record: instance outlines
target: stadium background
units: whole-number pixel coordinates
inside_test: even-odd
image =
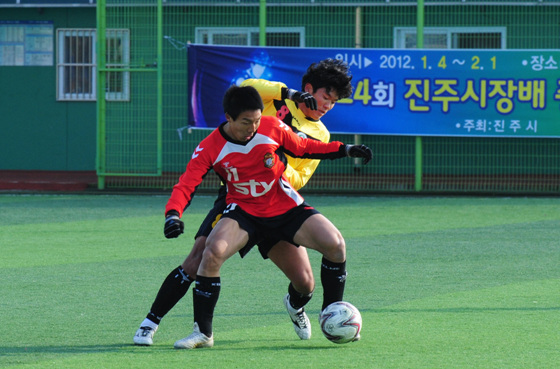
[[[89,67],[62,65],[56,56],[52,67],[22,67],[0,66],[2,106],[13,106],[1,119],[4,141],[0,147],[0,170],[97,172],[97,187],[103,189],[132,189],[167,190],[175,183],[194,147],[209,131],[185,128],[188,106],[186,99],[187,64],[185,44],[199,40],[223,44],[355,48],[392,48],[396,46],[396,27],[413,27],[421,32],[433,27],[450,32],[445,36],[423,33],[423,37],[407,41],[434,48],[447,40],[450,48],[560,49],[560,1],[391,1],[231,0],[185,1],[141,0],[57,1],[53,2],[2,0],[2,20],[50,20],[56,29],[98,29],[96,55],[108,55]],[[366,144],[374,148],[375,160],[366,168],[359,168],[351,161],[323,162],[303,192],[388,193],[557,194],[560,189],[560,140],[556,138],[482,138],[333,135],[332,139]],[[97,97],[104,91],[121,91],[124,82],[129,88],[125,100],[64,101],[56,98],[57,71],[65,67],[90,72],[95,80]],[[216,177],[210,174],[200,190],[213,189],[216,184]],[[129,43],[114,42],[121,37],[124,28]],[[498,35],[487,27],[500,27],[506,31]],[[123,62],[123,44],[130,55]],[[61,47],[54,35],[55,51]],[[245,37],[240,32],[240,28],[248,29]],[[41,86],[35,92],[30,86]]]

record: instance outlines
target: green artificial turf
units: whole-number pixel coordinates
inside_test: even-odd
[[[394,197],[335,197],[307,196],[307,200],[337,225],[346,239],[348,276],[345,298],[360,309],[363,319],[362,341],[344,345],[333,345],[322,336],[317,319],[322,297],[319,275],[320,254],[309,250],[317,284],[315,295],[307,307],[314,334],[310,341],[298,340],[282,302],[289,283],[270,261],[264,261],[254,249],[244,260],[235,255],[222,268],[222,289],[214,320],[215,347],[190,351],[172,349],[174,341],[189,335],[192,329],[192,297],[191,292],[164,318],[151,347],[135,347],[131,340],[166,275],[182,261],[191,247],[195,231],[213,202],[213,197],[197,196],[183,218],[187,231],[178,239],[168,240],[163,237],[163,213],[167,196],[111,195],[4,195],[0,195],[0,322],[3,334],[0,344],[0,368],[352,368],[557,368],[560,360],[560,198]]]

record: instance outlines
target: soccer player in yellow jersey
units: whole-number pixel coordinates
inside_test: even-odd
[[[289,93],[294,95],[300,92],[288,89],[284,83],[257,79],[248,79],[241,83],[241,86],[252,86],[258,91],[263,100],[265,109],[262,114],[276,116],[289,126],[302,137],[315,139],[324,142],[330,142],[330,133],[319,119],[325,114],[332,109],[339,98],[337,91],[332,88],[327,92],[327,87],[318,87],[316,93],[311,83],[307,82],[301,89],[314,98],[318,105],[307,107],[305,101],[299,103],[288,98]],[[318,160],[303,159],[288,157],[288,165],[285,174],[294,188],[298,190],[304,186],[312,176],[320,161]]]
[[[320,119],[333,108],[337,100],[349,97],[352,93],[351,78],[347,64],[340,60],[326,59],[310,65],[302,79],[301,91],[290,88],[283,83],[257,79],[249,79],[242,82],[241,86],[252,86],[259,92],[264,104],[263,115],[272,115],[279,118],[301,136],[326,142],[330,141],[330,134]],[[208,214],[195,237],[195,242],[190,253],[182,264],[171,272],[164,281],[148,314],[141,324],[134,337],[134,344],[150,346],[153,342],[153,337],[161,320],[186,293],[194,280],[202,255],[207,237],[225,209],[225,190],[223,185],[214,207]],[[306,248],[293,245],[284,241],[274,242],[268,241],[257,244],[263,258],[268,258],[276,264],[289,279],[288,293],[284,298],[284,303],[300,339],[309,339],[311,335],[311,325],[303,307],[312,297],[315,283]],[[308,182],[320,162],[319,160],[293,158],[288,155],[285,176],[297,191]],[[175,214],[166,214],[165,237],[174,238],[183,232],[183,224]],[[346,272],[345,265],[331,265],[323,259],[320,275],[337,275],[341,284],[345,282]],[[333,299],[324,295],[324,301]]]

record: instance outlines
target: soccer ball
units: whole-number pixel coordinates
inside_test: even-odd
[[[338,344],[343,344],[359,339],[359,335],[362,325],[362,320],[361,315],[357,308],[348,302],[340,301],[331,304],[324,309],[320,316],[320,323],[321,329],[326,338],[331,341]]]

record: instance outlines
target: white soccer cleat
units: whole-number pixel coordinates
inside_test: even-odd
[[[211,347],[214,345],[213,334],[209,337],[204,334],[200,332],[198,324],[195,321],[193,329],[193,333],[187,337],[182,339],[175,342],[174,347],[177,349],[187,349],[202,348]]]
[[[137,331],[133,339],[135,345],[145,346],[149,346],[153,344],[153,337],[156,331],[157,331],[157,326],[155,329],[151,327],[147,326],[141,326]]]
[[[292,307],[289,301],[289,294],[287,294],[284,299],[284,303],[288,312],[293,323],[294,329],[299,338],[303,340],[309,340],[311,337],[311,325],[307,315],[304,310],[304,308],[296,309]]]

